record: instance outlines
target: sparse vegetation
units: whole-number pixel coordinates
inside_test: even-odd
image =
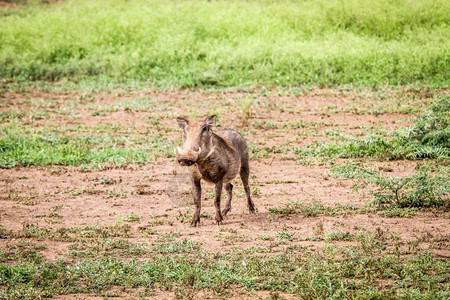
[[[269,212],[287,217],[288,215],[302,214],[308,217],[312,217],[316,216],[320,214],[330,215],[334,215],[349,214],[353,212],[358,212],[355,207],[351,206],[339,206],[333,207],[325,206],[317,202],[307,202],[295,200],[279,207],[268,207]]]
[[[381,209],[388,207],[397,211],[397,214],[402,214],[398,208],[404,208],[443,207],[447,210],[449,206],[450,184],[448,168],[441,169],[441,174],[433,174],[420,170],[419,173],[404,177],[387,176],[372,172],[358,166],[354,163],[337,165],[332,171],[333,174],[342,178],[354,178],[361,179],[363,185],[373,185],[374,189],[370,192],[374,196],[374,200],[367,204],[377,206]],[[414,210],[405,210],[404,213],[414,213]]]
[[[371,183],[376,185],[378,189],[372,192],[374,199],[371,204],[381,207],[390,206],[405,208],[420,207],[434,207],[449,206],[450,182],[448,175],[444,178],[439,176],[432,175],[424,173],[419,173],[411,176],[402,178],[394,177],[376,176],[371,179]]]
[[[188,240],[183,240],[179,243],[156,246],[157,253],[152,260],[142,259],[124,260],[121,255],[129,255],[134,252],[115,252],[116,258],[104,258],[100,259],[80,258],[75,262],[62,260],[57,262],[46,262],[29,257],[29,261],[11,265],[0,263],[0,284],[6,288],[0,291],[1,298],[13,298],[19,296],[26,298],[32,298],[71,293],[102,293],[114,287],[128,287],[143,288],[147,293],[157,289],[174,291],[178,287],[187,287],[208,291],[217,296],[233,293],[226,288],[231,284],[241,293],[252,290],[264,290],[285,292],[301,297],[321,298],[348,295],[354,297],[371,296],[396,297],[402,295],[414,297],[435,297],[444,298],[447,293],[448,260],[437,258],[427,252],[403,258],[395,250],[388,247],[392,241],[386,234],[364,233],[354,237],[360,240],[362,246],[337,248],[318,254],[310,252],[300,256],[291,250],[273,256],[209,253],[203,251]],[[106,254],[112,249],[127,249],[135,246],[121,240],[115,242],[108,240],[100,249]],[[328,240],[347,240],[350,235],[339,233],[329,233]],[[292,241],[292,233],[282,232],[278,234],[283,240]],[[31,245],[31,251],[42,250]],[[378,253],[377,257],[371,257],[370,253]],[[182,254],[167,254],[175,252]],[[415,286],[412,290],[407,287]],[[415,275],[410,277],[412,271]]]

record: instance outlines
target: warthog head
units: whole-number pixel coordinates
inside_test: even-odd
[[[178,147],[175,151],[178,163],[183,166],[190,166],[197,162],[202,153],[208,153],[206,156],[215,149],[211,147],[211,127],[215,125],[216,119],[216,115],[211,115],[211,116],[195,121],[190,121],[182,117],[178,117],[177,120],[179,127],[183,129],[183,133],[182,138],[183,142],[182,147]]]

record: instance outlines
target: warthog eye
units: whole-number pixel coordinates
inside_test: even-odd
[[[202,128],[202,133],[205,133],[207,131],[207,127],[206,126]]]

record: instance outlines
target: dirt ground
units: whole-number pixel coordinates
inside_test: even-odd
[[[294,200],[319,203],[333,207],[340,205],[361,208],[373,199],[368,188],[352,191],[355,181],[337,179],[330,175],[330,166],[326,163],[304,164],[289,152],[280,152],[252,158],[250,163],[251,173],[250,183],[257,212],[254,216],[248,213],[241,181],[236,178],[232,208],[221,226],[214,225],[213,187],[203,184],[201,225],[196,228],[190,226],[193,210],[185,168],[177,165],[174,158],[158,157],[152,162],[122,166],[105,165],[103,170],[86,171],[74,166],[36,166],[0,169],[0,225],[13,232],[19,232],[29,223],[52,229],[78,227],[89,225],[114,225],[130,215],[139,215],[140,219],[130,223],[132,234],[129,241],[152,244],[162,235],[177,233],[179,239],[188,238],[202,243],[202,247],[213,252],[231,252],[233,247],[246,248],[255,246],[268,247],[272,241],[261,236],[275,237],[280,230],[295,233],[293,244],[319,251],[324,242],[310,239],[337,230],[353,233],[359,230],[374,232],[377,228],[399,237],[407,245],[408,241],[421,240],[419,247],[429,248],[426,237],[450,235],[448,218],[432,211],[425,211],[409,218],[384,217],[374,212],[308,216],[297,214],[286,217],[270,213],[268,207],[280,207]],[[327,138],[321,133],[334,130],[355,136],[364,136],[370,128],[390,130],[408,125],[411,116],[403,109],[416,104],[399,101],[393,105],[379,99],[369,99],[323,90],[318,93],[295,95],[272,94],[255,96],[237,92],[164,92],[130,93],[124,91],[116,93],[93,93],[89,94],[66,92],[6,93],[0,112],[18,110],[32,112],[45,108],[47,117],[21,120],[25,125],[34,128],[49,126],[65,127],[79,125],[94,127],[112,123],[128,130],[113,133],[120,135],[151,135],[161,131],[170,141],[176,141],[181,137],[174,118],[179,115],[219,113],[222,128],[231,127],[243,132],[249,143],[258,147],[280,148],[306,145],[314,141],[323,141]],[[369,163],[382,169],[389,166],[390,175],[405,176],[412,174],[417,163],[412,161],[381,161],[370,159]],[[69,243],[42,239],[47,246],[41,253],[50,260],[67,257]],[[112,108],[115,104],[139,97],[157,100],[151,110]],[[242,110],[237,102],[246,97],[255,97],[255,104],[250,108],[248,121],[242,121]],[[433,254],[450,258],[450,250],[446,246],[429,249]],[[150,117],[160,120],[158,129],[145,120]],[[17,243],[19,239],[0,240],[1,245]],[[156,230],[154,234],[144,236],[138,233],[147,229]],[[295,121],[314,125],[303,127],[295,125]],[[335,241],[337,245],[353,242]],[[102,114],[92,114],[99,109]]]

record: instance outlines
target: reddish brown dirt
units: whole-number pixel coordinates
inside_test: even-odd
[[[10,230],[21,231],[23,224],[36,224],[40,227],[75,227],[89,225],[113,225],[121,218],[135,213],[142,217],[139,223],[130,223],[135,230],[157,220],[170,220],[172,224],[157,226],[158,234],[179,233],[181,237],[186,237],[201,242],[206,249],[213,251],[224,251],[232,246],[247,247],[258,245],[263,246],[270,243],[258,239],[263,234],[274,236],[279,231],[295,232],[295,237],[315,237],[315,229],[319,223],[323,224],[324,232],[329,232],[337,229],[353,232],[358,229],[372,232],[379,227],[406,240],[418,238],[429,233],[433,235],[449,235],[448,221],[428,213],[411,218],[384,218],[374,214],[352,214],[340,216],[325,216],[307,217],[300,214],[285,218],[279,217],[271,218],[267,208],[281,205],[293,200],[316,201],[329,206],[352,204],[361,207],[372,199],[367,191],[355,193],[351,191],[352,185],[350,181],[340,181],[329,176],[326,168],[315,166],[301,166],[288,161],[267,166],[270,160],[252,163],[253,183],[264,183],[253,198],[259,212],[254,215],[248,214],[242,187],[237,180],[235,187],[232,210],[225,219],[223,226],[214,225],[213,218],[215,212],[212,197],[213,187],[205,185],[203,191],[202,211],[208,214],[197,229],[188,225],[192,214],[192,203],[185,193],[181,193],[173,187],[174,171],[183,172],[174,162],[165,160],[159,163],[150,163],[142,167],[132,166],[125,169],[98,171],[81,174],[77,169],[68,167],[36,168],[1,170],[2,186],[0,193],[7,196],[12,191],[17,194],[16,200],[1,200],[1,224]],[[67,244],[52,243],[45,252],[49,258],[54,259],[65,252]],[[246,240],[228,245],[221,237],[233,236],[227,232],[234,229],[238,235],[244,235]],[[105,178],[119,183],[114,185],[106,185],[98,182]],[[54,211],[63,217],[55,219],[44,216]],[[136,239],[151,243],[157,236]],[[295,183],[265,183],[275,181],[298,181]],[[143,187],[142,195],[136,194],[136,190]],[[315,246],[317,242],[301,242],[305,244]],[[180,192],[187,191],[188,186],[182,186]],[[111,196],[111,191],[117,192],[119,196]]]
[[[187,237],[202,243],[202,247],[213,252],[228,251],[235,247],[269,246],[279,231],[293,232],[295,238],[313,238],[335,230],[354,232],[360,230],[374,232],[378,228],[397,236],[406,243],[429,236],[449,236],[448,219],[428,211],[409,218],[387,218],[374,213],[333,216],[318,215],[313,217],[297,214],[287,218],[269,213],[268,208],[279,207],[294,200],[320,203],[327,206],[352,205],[361,208],[372,199],[368,188],[353,192],[354,181],[332,178],[326,165],[303,165],[290,154],[282,153],[251,160],[251,187],[257,212],[254,216],[248,213],[242,185],[236,180],[232,210],[226,217],[222,226],[214,225],[214,206],[212,198],[213,188],[204,184],[202,210],[206,215],[197,229],[190,226],[193,208],[188,185],[181,184],[187,172],[172,159],[160,158],[144,165],[129,165],[125,167],[111,167],[101,171],[82,172],[76,167],[55,166],[6,169],[0,170],[0,225],[13,232],[20,232],[25,224],[36,224],[40,227],[56,229],[92,225],[113,225],[132,213],[141,216],[140,222],[132,222],[132,241],[153,244],[160,235],[178,233],[180,239]],[[240,118],[241,114],[235,100],[249,96],[245,93],[229,93],[181,91],[176,93],[98,93],[94,94],[33,92],[28,94],[7,93],[0,111],[32,111],[44,108],[31,104],[31,99],[47,100],[52,103],[46,118],[25,120],[24,124],[31,127],[81,125],[93,128],[108,123],[135,129],[125,132],[115,132],[122,135],[139,135],[152,134],[160,130],[144,120],[148,118],[158,119],[169,140],[178,140],[180,133],[172,117],[195,113],[202,115],[219,110],[222,127],[233,127],[244,132],[247,139],[254,144],[281,148],[285,145],[304,145],[316,140],[325,140],[323,135],[313,136],[311,132],[322,133],[326,130],[338,130],[346,134],[365,135],[360,126],[373,126],[389,130],[408,125],[410,115],[399,113],[363,114],[365,107],[357,106],[362,100],[323,92],[317,95],[293,96],[273,95],[256,97],[258,102],[250,111],[250,117],[245,124]],[[101,115],[93,115],[93,111],[139,97],[158,99],[155,111],[108,111]],[[408,161],[385,162],[369,161],[374,165],[392,168],[391,175],[404,176],[412,174],[416,163]],[[68,255],[68,243],[44,240],[47,248],[41,252],[51,261]],[[283,125],[294,119],[319,124],[313,128],[282,129]],[[320,250],[323,241],[296,241],[292,244]],[[450,257],[450,251],[445,247],[429,249],[438,256]],[[146,236],[137,234],[141,228],[155,228],[158,234]],[[161,293],[154,297],[158,299],[173,297],[173,294]],[[0,240],[0,245],[16,243],[15,239]],[[80,299],[94,299],[88,295],[71,295]],[[73,118],[59,112],[66,108]],[[60,218],[48,217],[53,212],[60,214]],[[355,105],[359,113],[351,112]],[[70,100],[79,104],[71,106]],[[267,241],[262,236],[271,237]],[[422,247],[430,246],[425,242]]]

